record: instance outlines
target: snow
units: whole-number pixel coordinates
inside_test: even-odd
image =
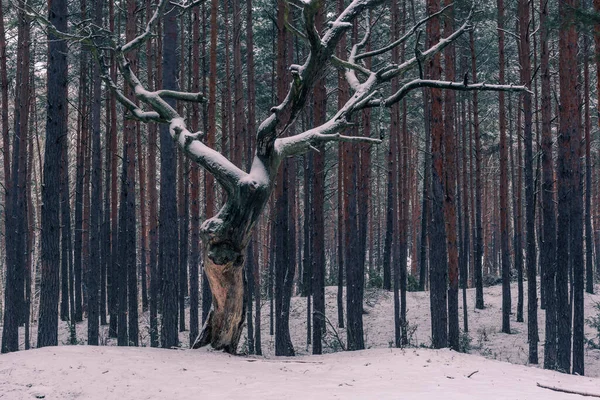
[[[35,398],[58,399],[145,399],[302,399],[398,399],[512,399],[575,399],[580,397],[539,388],[537,383],[573,390],[600,393],[600,386],[596,379],[562,374],[519,366],[446,350],[408,349],[380,349],[291,358],[262,358],[234,356],[205,350],[163,350],[159,349],[79,346],[63,346],[9,354],[0,356],[0,399],[28,399]]]
[[[268,300],[262,303],[262,346],[264,357],[235,357],[209,350],[165,350],[146,347],[134,348],[115,348],[113,339],[107,339],[106,327],[102,327],[101,346],[62,346],[0,355],[0,399],[28,399],[40,395],[53,399],[95,399],[242,398],[371,398],[446,399],[568,399],[577,397],[536,387],[537,383],[573,390],[600,394],[600,351],[585,347],[585,377],[566,375],[527,366],[527,293],[525,293],[525,322],[516,323],[516,304],[517,286],[512,284],[513,310],[511,321],[512,335],[501,334],[501,285],[484,288],[485,310],[474,310],[474,289],[467,290],[469,320],[470,354],[457,353],[449,350],[430,350],[421,346],[430,346],[429,292],[408,292],[407,297],[408,319],[411,347],[404,349],[391,349],[394,337],[392,292],[370,289],[365,292],[364,319],[366,350],[359,352],[333,352],[339,349],[335,333],[329,327],[324,346],[325,356],[312,356],[310,346],[306,344],[306,298],[296,297],[292,299],[290,314],[290,333],[298,356],[294,358],[274,357],[274,337],[269,335]],[[336,287],[326,287],[326,314],[345,345],[345,330],[337,327]],[[600,301],[600,295],[585,294],[586,319],[597,313],[593,306]],[[148,346],[148,314],[143,312],[140,317],[141,346]],[[539,358],[543,362],[544,324],[544,311],[539,311],[538,318],[540,333]],[[67,323],[60,321],[59,344],[67,344],[69,335]],[[87,324],[86,320],[77,325],[78,341],[84,344]],[[189,342],[189,332],[180,332],[180,341],[185,348]],[[591,340],[597,333],[586,325],[585,336]],[[247,339],[242,337],[239,351],[247,349]],[[459,313],[462,330],[462,299]],[[32,329],[32,339],[36,337],[36,325]]]

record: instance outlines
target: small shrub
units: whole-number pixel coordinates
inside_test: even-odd
[[[588,346],[594,349],[600,349],[600,302],[595,302],[594,307],[597,311],[596,315],[586,319],[587,325],[596,330],[596,335],[595,339],[587,339]]]
[[[503,279],[499,276],[490,274],[487,274],[483,276],[483,286],[485,287],[489,287],[501,284]]]
[[[408,275],[407,289],[409,292],[413,292],[420,291],[419,283],[418,278],[412,275]]]
[[[374,288],[382,288],[383,286],[383,278],[380,273],[379,275],[377,272],[373,271],[373,272],[369,274],[368,286]]]
[[[469,333],[470,332],[462,331],[461,329],[459,340],[459,351],[463,353],[469,353],[471,349],[472,338],[471,337]]]

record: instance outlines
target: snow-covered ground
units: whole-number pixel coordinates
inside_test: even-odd
[[[31,398],[38,394],[52,399],[79,398],[163,399],[201,397],[242,398],[397,398],[401,396],[411,399],[459,398],[464,399],[501,399],[572,398],[568,395],[536,387],[537,383],[600,394],[600,350],[585,348],[586,377],[577,377],[526,367],[528,355],[526,292],[524,323],[516,323],[516,285],[512,285],[513,313],[511,320],[512,335],[500,333],[501,319],[501,285],[484,289],[485,310],[474,310],[474,289],[467,290],[469,332],[462,336],[470,354],[461,354],[447,350],[435,351],[426,349],[430,344],[429,292],[408,292],[407,299],[410,347],[403,350],[390,348],[394,340],[393,301],[392,293],[380,290],[369,290],[365,293],[364,320],[366,351],[309,356],[311,349],[306,343],[306,298],[292,298],[290,332],[298,358],[274,358],[274,337],[269,335],[268,301],[262,304],[262,340],[263,358],[234,357],[209,351],[179,351],[144,348],[131,348],[71,346],[0,355],[0,398],[14,399]],[[327,287],[326,292],[326,313],[331,323],[325,339],[324,351],[329,354],[341,349],[338,340],[345,346],[345,330],[337,328],[336,287]],[[598,314],[594,304],[600,302],[600,295],[585,294],[586,318]],[[543,362],[544,324],[544,311],[539,310],[538,317],[540,341],[539,356]],[[148,345],[147,314],[140,317],[141,346]],[[60,322],[59,341],[63,344],[68,343],[69,332],[66,323]],[[77,325],[78,341],[85,343],[86,321]],[[184,348],[189,344],[189,332],[180,332],[180,340]],[[114,345],[104,329],[101,344]],[[597,332],[586,325],[586,338],[595,338]],[[243,353],[247,345],[246,337],[242,337],[239,350]],[[460,314],[461,330],[463,326],[462,300],[461,295]],[[33,346],[35,336],[35,325],[32,329]],[[495,361],[506,361],[515,365]]]
[[[9,354],[0,356],[0,399],[18,400],[39,398],[68,400],[73,399],[101,400],[202,399],[421,399],[497,400],[576,399],[581,397],[538,387],[537,384],[590,393],[600,394],[600,382],[594,378],[573,376],[501,362],[445,350],[413,349],[374,349],[357,352],[343,352],[318,356],[304,356],[293,358],[261,358],[234,356],[203,350],[198,351],[188,350],[181,351],[141,348],[64,346]]]

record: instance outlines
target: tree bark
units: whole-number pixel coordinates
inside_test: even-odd
[[[159,262],[161,266],[163,282],[162,291],[162,310],[161,347],[170,348],[178,346],[178,314],[177,295],[178,247],[176,185],[176,156],[174,144],[170,134],[168,126],[163,124],[160,129],[161,167],[159,224],[160,228],[159,245]],[[177,66],[178,62],[176,56],[178,28],[177,15],[178,11],[173,7],[164,17],[162,48],[162,84],[165,89],[177,90]],[[168,100],[174,106],[174,100]]]
[[[441,348],[448,346],[447,284],[448,272],[447,249],[447,239],[444,218],[444,173],[443,164],[442,141],[444,127],[443,122],[442,93],[440,89],[432,88],[430,92],[431,100],[431,146],[432,168],[432,203],[430,229],[430,252],[431,262],[429,275],[430,279],[430,298],[432,333],[432,347]],[[440,41],[440,22],[436,17],[427,21],[427,40],[428,46],[434,45]],[[439,80],[441,74],[440,55],[435,55],[428,64],[428,70],[429,78],[433,80]],[[429,15],[437,12],[441,9],[439,0],[427,0],[427,11]]]
[[[507,333],[511,333],[510,324],[511,304],[510,275],[511,264],[510,266],[508,203],[508,151],[506,134],[505,101],[504,92],[499,92],[499,109],[500,149],[500,220],[502,275],[502,332]],[[504,44],[505,40],[504,29],[504,0],[497,0],[497,7],[499,62],[499,82],[504,85],[505,77],[505,63]]]
[[[539,251],[544,273],[542,279],[545,286],[545,317],[544,369],[553,369],[557,368],[557,328],[556,273],[557,269],[556,260],[556,217],[554,173],[551,122],[552,112],[550,82],[550,70],[549,65],[550,55],[548,47],[549,32],[548,21],[548,1],[540,0],[540,42],[541,56],[540,60],[541,76],[542,141],[542,195],[543,241]]]
[[[535,185],[533,175],[533,168],[532,99],[528,94],[523,94],[523,101],[525,157],[524,159],[525,179],[526,214],[526,250],[528,298],[528,331],[529,353],[529,363],[538,364],[538,351],[537,346],[539,341],[537,315],[538,306],[537,297],[537,283],[536,278],[537,272],[535,226],[535,200],[534,195]],[[530,38],[529,29],[530,24],[529,3],[525,0],[519,0],[519,15],[521,70],[521,84],[529,85],[531,80]]]
[[[483,251],[483,231],[482,227],[481,194],[482,187],[481,168],[481,160],[482,154],[479,124],[478,92],[473,92],[473,126],[475,146],[475,217],[474,270],[474,277],[476,293],[475,309],[484,309],[483,288],[483,267],[482,263]],[[474,41],[474,35],[470,31],[471,63],[471,70],[473,82],[477,82],[476,67],[476,57]]]
[[[60,237],[59,233],[60,221],[60,169],[61,151],[67,151],[67,141],[64,135],[67,130],[67,77],[68,73],[67,58],[67,43],[49,34],[48,91],[48,101],[44,163],[42,198],[43,205],[41,238],[42,248],[42,276],[38,330],[37,347],[52,346],[58,345],[58,320],[59,272],[60,254],[59,247]],[[67,1],[51,1],[49,10],[50,20],[57,28],[62,30],[67,28]]]

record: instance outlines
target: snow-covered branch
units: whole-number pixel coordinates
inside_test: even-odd
[[[151,37],[153,29],[155,25],[164,11],[166,5],[168,1],[166,0],[160,0],[152,16],[148,21],[144,30],[141,34],[137,36],[127,43],[120,47],[120,51],[126,53],[140,47],[142,45]]]
[[[176,110],[167,103],[163,97],[167,97],[192,101],[203,101],[203,97],[196,93],[188,93],[162,90],[156,91],[149,91],[145,88],[132,70],[123,53],[121,51],[117,57],[119,69],[127,84],[131,86],[134,91],[136,98],[150,106],[161,120],[169,124],[169,130],[172,138],[177,141],[178,145],[188,156],[214,175],[216,180],[230,193],[234,191],[238,184],[247,174],[218,152],[202,143],[203,134],[199,132],[190,132],[183,117],[178,114]],[[119,100],[123,97],[118,89],[113,89]]]
[[[171,1],[170,4],[181,9],[186,10],[202,4],[207,0],[195,0],[191,1],[187,0],[186,0],[179,2]]]
[[[516,92],[527,92],[531,94],[531,92],[526,86],[489,84],[483,83],[469,84],[466,82],[458,82],[431,80],[416,79],[404,85],[395,93],[389,97],[383,100],[375,100],[369,103],[372,106],[380,106],[382,101],[384,106],[388,107],[400,101],[405,97],[413,90],[418,88],[427,87],[444,89],[462,91],[493,91]]]
[[[338,133],[352,126],[351,118],[354,111],[360,110],[360,105],[369,101],[376,92],[373,89],[377,83],[377,76],[373,72],[364,83],[358,83],[354,94],[348,99],[344,105],[330,120],[319,126],[299,134],[289,137],[277,139],[275,143],[276,152],[283,158],[304,153],[314,148],[314,146],[320,143],[335,141],[338,142],[348,142],[369,143],[376,144],[381,143],[381,139],[361,136],[348,136]]]
[[[303,154],[316,147],[319,143],[334,142],[342,142],[365,143],[377,144],[382,143],[380,139],[368,137],[356,136],[348,136],[338,133],[352,125],[345,120],[331,121],[330,122],[317,128],[306,131],[300,134],[289,137],[277,139],[275,143],[275,151],[283,157],[286,157]]]
[[[341,38],[352,26],[352,22],[364,11],[382,4],[385,0],[353,0],[337,18],[329,24],[329,27],[322,37],[319,36],[314,23],[315,16],[318,11],[320,2],[313,0],[292,0],[293,4],[302,9],[305,33],[310,46],[310,52],[304,64],[290,67],[293,79],[287,95],[281,104],[271,109],[271,115],[260,124],[257,134],[257,155],[262,156],[268,154],[278,135],[282,135],[293,122],[306,103],[307,98],[315,83],[323,74]]]
[[[465,21],[461,26],[449,36],[441,39],[438,43],[426,50],[420,53],[420,57],[415,56],[399,65],[393,65],[379,71],[378,74],[381,82],[389,81],[407,71],[415,67],[419,63],[424,63],[443,50],[459,38],[463,34],[473,29],[471,22],[473,15],[473,9],[472,9]]]
[[[453,3],[450,3],[437,12],[430,15],[424,18],[419,21],[409,30],[401,37],[397,40],[381,48],[357,55],[355,58],[356,61],[366,58],[376,56],[387,52],[407,41],[411,36],[417,32],[418,28],[424,24],[431,19],[440,15],[446,11],[449,8],[453,6]]]

